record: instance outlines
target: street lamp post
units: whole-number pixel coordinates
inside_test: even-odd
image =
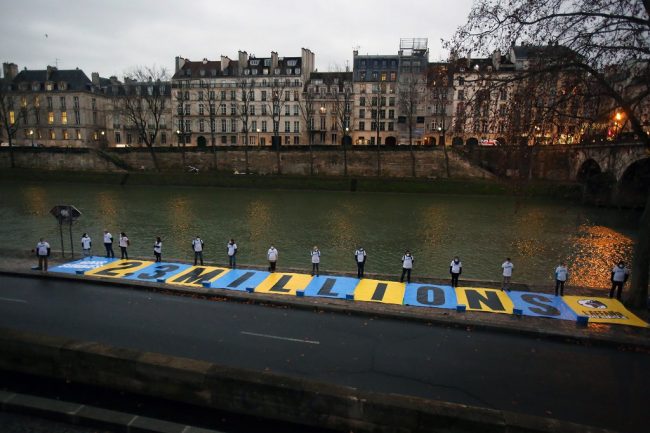
[[[34,147],[34,130],[30,130],[29,133],[29,134],[31,138],[31,146]]]
[[[260,132],[261,132],[259,128],[256,129],[257,135],[257,142],[259,148],[261,146],[260,137]]]

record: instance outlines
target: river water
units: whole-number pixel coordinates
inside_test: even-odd
[[[588,207],[561,200],[490,196],[302,191],[282,191],[196,187],[150,187],[60,183],[13,183],[4,181],[0,186],[0,207],[2,248],[32,249],[40,237],[45,237],[56,250],[60,249],[58,224],[48,211],[56,204],[73,204],[84,214],[72,228],[76,254],[80,251],[79,238],[87,231],[93,240],[93,253],[103,254],[102,231],[106,228],[117,238],[121,230],[131,239],[130,256],[153,256],[152,248],[156,235],[163,238],[163,257],[192,261],[191,239],[199,234],[205,242],[204,255],[207,261],[227,262],[226,243],[232,236],[239,246],[238,259],[239,264],[266,265],[266,250],[273,244],[279,251],[278,268],[310,268],[310,249],[316,244],[321,250],[321,270],[352,271],[356,270],[353,254],[357,246],[363,246],[368,254],[366,271],[396,274],[401,271],[401,256],[409,248],[415,257],[414,280],[419,276],[446,278],[451,258],[459,254],[464,267],[463,278],[500,280],[502,261],[510,256],[515,266],[513,281],[541,284],[554,282],[553,272],[559,260],[566,260],[570,270],[570,283],[607,288],[612,264],[620,259],[631,261],[632,243],[639,214],[635,212]],[[66,252],[69,248],[69,236],[65,231]]]

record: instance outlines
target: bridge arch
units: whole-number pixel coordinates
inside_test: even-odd
[[[650,158],[643,158],[632,163],[626,167],[621,176],[618,187],[619,199],[625,203],[630,204],[643,204],[650,192]]]
[[[576,181],[584,183],[593,177],[602,173],[602,170],[599,164],[594,159],[590,158],[582,162],[580,166],[576,175]]]

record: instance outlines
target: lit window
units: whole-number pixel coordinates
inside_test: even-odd
[[[48,112],[48,124],[53,124],[54,122],[54,113],[52,112]]]
[[[14,111],[10,111],[9,114],[9,122],[10,124],[14,124],[15,122],[15,115]]]
[[[68,132],[67,129],[63,129],[62,131],[62,135],[64,140],[68,140],[69,138]]]
[[[64,125],[68,124],[67,123],[67,111],[66,113],[65,111],[61,113],[61,123]]]

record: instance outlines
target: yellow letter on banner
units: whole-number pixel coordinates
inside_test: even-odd
[[[356,287],[354,291],[354,300],[372,302],[402,305],[405,291],[405,284],[392,281],[384,281],[368,279],[362,279]]]
[[[284,273],[272,273],[255,288],[255,292],[263,293],[280,294],[295,296],[297,290],[303,290],[308,286],[312,279],[312,277],[304,274]]]
[[[480,311],[496,313],[513,314],[514,304],[504,291],[496,289],[465,287],[456,287],[457,303],[466,305],[467,311]]]
[[[202,281],[212,281],[224,275],[224,272],[229,272],[229,269],[220,267],[202,266],[193,266],[167,280],[167,282],[172,284],[196,287],[202,287]]]

